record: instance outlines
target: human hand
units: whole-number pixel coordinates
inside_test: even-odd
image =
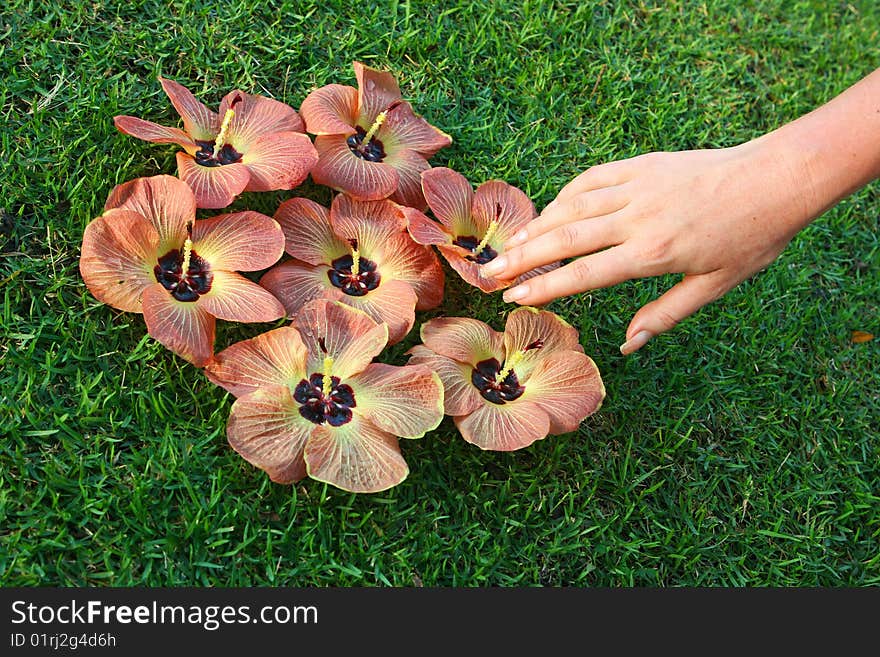
[[[674,152],[657,152],[592,167],[567,184],[541,214],[506,243],[503,254],[482,267],[485,274],[511,279],[536,267],[566,258],[579,257],[565,266],[533,278],[504,292],[504,301],[538,306],[562,296],[613,285],[627,280],[670,273],[684,273],[684,279],[638,311],[631,320],[621,352],[628,355],[771,263],[799,230],[815,216],[806,179],[771,143],[759,139],[731,148]]]

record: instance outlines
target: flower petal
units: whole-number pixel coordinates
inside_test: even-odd
[[[114,124],[117,129],[124,134],[155,143],[174,143],[186,148],[198,150],[198,147],[188,134],[178,128],[167,127],[145,120],[136,117],[119,115],[114,117]]]
[[[474,196],[474,192],[471,185],[463,175],[449,168],[443,167],[433,167],[421,173],[421,184],[424,195],[433,214],[455,237],[462,236],[477,236],[478,230],[471,216],[471,212]]]
[[[370,421],[355,414],[349,423],[336,428],[325,424],[316,426],[306,445],[304,455],[309,476],[317,480],[328,483],[350,492],[367,493],[379,492],[397,485],[407,477],[409,469],[400,452],[398,441],[396,437],[375,427]]]
[[[358,122],[364,129],[369,129],[379,113],[385,110],[394,102],[402,98],[400,90],[397,82],[391,73],[377,70],[366,66],[356,60],[353,65],[358,85]]]
[[[443,300],[445,275],[439,260],[432,249],[415,243],[406,232],[386,240],[376,260],[383,276],[389,275],[395,279],[402,280],[410,284],[415,292],[418,300],[416,310],[427,310],[438,306]]]
[[[281,302],[289,316],[294,317],[307,302],[317,298],[338,299],[346,295],[331,284],[328,275],[329,267],[325,265],[314,266],[298,260],[292,259],[276,265],[263,275],[259,282],[260,286],[268,290]]]
[[[195,219],[196,208],[195,199],[191,190],[184,182],[170,175],[159,175],[140,178],[118,185],[111,191],[105,204],[105,210],[118,209],[130,210],[139,214],[150,221],[158,232],[159,240],[159,250],[163,253],[172,248],[180,248],[187,235],[187,224]]]
[[[503,335],[495,331],[482,321],[460,317],[443,317],[431,319],[422,324],[420,331],[421,339],[425,347],[440,355],[448,357],[460,362],[474,365],[484,360],[492,358],[503,361]]]
[[[605,388],[598,369],[592,359],[579,351],[557,351],[540,360],[535,367],[525,384],[525,392],[521,399],[531,401],[539,405],[550,418],[550,434],[559,434],[574,431],[584,419],[599,409],[605,397]]]
[[[212,141],[219,130],[220,121],[217,114],[207,108],[204,104],[197,100],[191,92],[182,85],[169,79],[159,78],[160,83],[171,102],[183,120],[185,131],[195,140]]]
[[[404,338],[412,328],[415,320],[414,310],[418,299],[411,285],[401,280],[383,278],[377,288],[360,297],[351,296],[343,294],[340,300],[347,304],[364,311],[377,322],[387,323],[389,335],[388,340],[389,345],[395,344]]]
[[[407,218],[407,229],[414,241],[423,245],[430,245],[451,244],[453,237],[442,223],[433,220],[426,216],[423,212],[410,207],[403,207],[404,214]]]
[[[372,363],[362,372],[345,380],[353,390],[358,413],[366,417],[379,428],[396,436],[408,438],[419,438],[439,425],[444,415],[443,386],[439,376],[426,367],[417,365],[395,366],[378,363]]]
[[[244,153],[253,147],[254,142],[261,136],[278,132],[304,132],[304,125],[298,113],[290,106],[277,100],[263,96],[248,94],[238,90],[234,90],[226,95],[221,101],[219,115],[222,121],[228,109],[233,109],[235,113],[228,127],[228,142],[239,152]]]
[[[285,316],[285,308],[277,298],[264,288],[237,273],[223,270],[214,270],[211,288],[206,294],[201,295],[197,301],[198,305],[214,316],[222,320],[250,323],[270,322]]]
[[[330,213],[326,208],[311,200],[301,197],[295,197],[282,202],[274,216],[280,225],[284,235],[285,250],[293,257],[313,265],[328,264],[337,258],[349,253],[349,247],[334,233],[330,224]]]
[[[144,289],[143,296],[143,313],[149,334],[170,350],[198,367],[205,365],[212,357],[215,330],[215,317],[194,302],[178,302],[159,282]]]
[[[235,343],[215,355],[212,361],[206,365],[204,372],[210,381],[239,397],[261,388],[277,385],[295,386],[299,381],[307,376],[306,367],[307,350],[301,339],[299,332],[294,328],[285,326],[260,334],[253,338]]]
[[[534,402],[521,399],[502,405],[498,405],[487,402],[471,414],[454,418],[455,423],[464,439],[484,450],[501,451],[512,451],[526,447],[534,442],[547,436],[550,428],[549,418],[542,408]]]
[[[406,235],[406,218],[399,205],[387,200],[373,201],[360,201],[344,194],[338,194],[333,200],[330,211],[330,224],[335,234],[344,241],[357,240],[359,250],[364,257],[374,260],[382,253],[388,241]]]
[[[300,107],[300,112],[308,132],[317,135],[342,134],[352,134],[357,118],[358,91],[354,87],[336,84],[328,84],[309,93],[303,101]]]
[[[317,151],[309,138],[305,134],[287,131],[267,134],[255,139],[249,149],[244,153],[241,161],[250,171],[250,180],[245,190],[258,192],[293,189],[303,182],[318,160]]]
[[[242,211],[213,217],[196,221],[193,227],[193,247],[197,254],[209,262],[212,268],[236,271],[257,271],[274,265],[283,254],[284,236],[279,224],[272,218],[254,211]]]
[[[455,416],[468,414],[474,411],[484,402],[478,391],[471,382],[472,367],[468,365],[435,353],[423,345],[415,345],[406,353],[410,356],[409,363],[415,365],[424,365],[440,377],[444,390],[444,414]]]
[[[523,273],[514,280],[510,285],[517,285],[529,279],[557,269],[561,266],[561,262],[557,261],[546,265],[541,266]]]
[[[178,152],[176,156],[179,177],[192,189],[198,208],[216,209],[224,208],[233,202],[238,195],[245,189],[250,178],[250,174],[247,167],[241,162],[225,165],[210,167],[197,164],[194,158],[186,153]]]
[[[103,303],[127,312],[142,313],[141,298],[143,290],[157,281],[152,271],[157,262],[159,237],[157,231],[147,219],[135,212],[117,209],[108,211],[102,216],[91,221],[85,228],[79,266],[83,280],[94,297]]]
[[[505,354],[508,357],[517,352],[522,352],[522,359],[514,368],[520,381],[525,381],[537,362],[560,350],[584,352],[577,330],[553,312],[526,306],[513,310],[507,317],[504,335]],[[529,345],[535,345],[539,343],[541,347],[528,349]]]
[[[395,152],[391,152],[384,158],[383,163],[393,166],[396,170],[398,175],[398,182],[396,191],[391,195],[391,199],[402,205],[411,207],[424,211],[427,207],[427,203],[424,197],[421,186],[421,173],[431,167],[422,155],[413,150],[407,149]]]
[[[452,144],[452,137],[435,127],[423,118],[415,113],[409,102],[403,101],[395,106],[388,114],[379,132],[380,138],[387,149],[410,149],[417,152],[426,158],[430,158],[443,148]]]
[[[490,180],[482,184],[477,188],[474,198],[472,209],[472,214],[477,227],[484,233],[491,221],[498,220],[498,227],[489,243],[500,252],[503,244],[520,228],[537,216],[533,203],[526,194],[519,189],[503,181],[497,180]]]
[[[398,180],[398,174],[395,168],[383,162],[371,162],[355,156],[347,144],[345,135],[318,135],[314,143],[319,156],[317,164],[312,168],[311,175],[314,182],[348,194],[361,200],[376,200],[386,198],[396,191]]]
[[[485,276],[480,265],[468,259],[469,252],[463,248],[452,245],[438,245],[438,249],[453,269],[460,275],[463,280],[487,293],[491,293],[509,286],[512,281]]]
[[[283,484],[289,484],[300,480],[306,476],[306,471],[303,450],[315,425],[300,415],[298,406],[292,396],[289,388],[285,386],[269,386],[255,391],[236,400],[233,405],[227,425],[227,439],[232,448],[250,463],[267,472],[271,480]]]
[[[333,358],[333,375],[343,379],[363,371],[385,346],[388,339],[388,329],[386,325],[375,321],[364,312],[340,302],[318,299],[304,305],[293,321],[307,350],[307,369],[309,373],[323,372],[324,359],[326,355]]]

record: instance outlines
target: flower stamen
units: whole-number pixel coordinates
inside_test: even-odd
[[[235,115],[235,111],[230,108],[226,112],[222,122],[220,130],[215,140],[213,151],[213,156],[216,160],[220,151],[225,144],[229,127],[230,124]]]
[[[325,397],[329,397],[333,389],[332,376],[332,369],[334,360],[331,356],[327,355],[324,358],[323,363],[322,392]]]
[[[187,225],[187,231],[188,235],[183,246],[183,256],[181,268],[181,272],[183,276],[186,276],[189,270],[190,263],[192,254],[193,244],[191,237],[192,237],[192,224],[190,221]]]
[[[386,119],[387,118],[388,110],[384,110],[378,114],[374,122],[361,141],[360,148],[365,149],[366,147],[376,134],[379,129]]]
[[[524,358],[524,351],[517,351],[505,360],[504,366],[495,377],[496,384],[501,384],[507,377],[517,364]]]
[[[360,272],[360,255],[358,247],[358,239],[350,239],[349,242],[351,249],[352,262],[351,271],[351,275],[354,277],[358,276]]]
[[[480,254],[485,249],[497,230],[498,226],[498,220],[492,220],[484,236],[477,246],[473,250],[473,254]]]

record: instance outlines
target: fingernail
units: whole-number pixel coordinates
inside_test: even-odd
[[[507,290],[503,293],[502,297],[505,302],[512,302],[524,298],[528,294],[529,290],[528,285],[520,285]]]
[[[628,355],[641,348],[652,338],[652,334],[645,330],[639,332],[629,340],[620,346],[620,352],[624,355]]]
[[[484,275],[492,276],[504,271],[507,265],[507,260],[504,256],[500,256],[482,266],[481,270]]]
[[[521,244],[525,242],[528,236],[526,229],[521,229],[511,237],[505,246],[516,246]]]

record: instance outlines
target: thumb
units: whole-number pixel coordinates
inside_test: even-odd
[[[730,289],[725,276],[721,269],[703,274],[686,275],[683,280],[671,288],[659,298],[645,305],[636,313],[631,321],[626,334],[627,340],[620,348],[622,354],[629,355],[642,347],[652,338],[675,327],[678,323],[712,301],[716,300]]]

